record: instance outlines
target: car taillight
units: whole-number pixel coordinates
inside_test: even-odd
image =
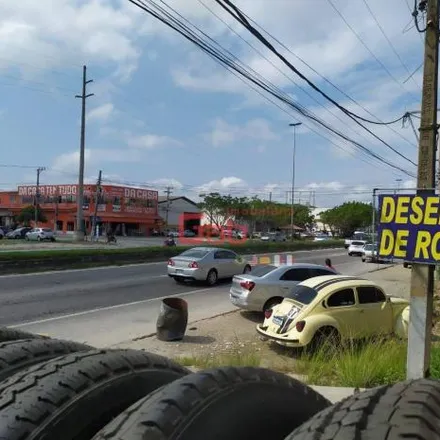
[[[297,331],[298,332],[302,332],[305,326],[306,322],[304,321],[300,321],[298,322],[297,322],[295,326]]]
[[[242,281],[244,282],[240,282],[240,286],[246,290],[250,291],[255,287],[255,283],[251,281]]]
[[[175,264],[173,260],[171,259],[168,260],[168,265],[170,266],[174,266]]]
[[[198,268],[199,266],[197,262],[192,262],[187,266],[190,268]]]
[[[273,314],[273,310],[272,309],[268,309],[264,311],[264,313],[265,319],[269,319],[272,315]]]

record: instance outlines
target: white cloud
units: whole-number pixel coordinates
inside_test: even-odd
[[[101,105],[90,110],[87,114],[87,120],[90,121],[107,121],[113,114],[115,110],[113,104],[111,103],[107,103],[102,105]]]
[[[138,135],[134,135],[130,134],[127,139],[127,143],[130,147],[135,148],[147,150],[156,148],[161,147],[166,147],[179,146],[183,144],[179,141],[170,137],[151,134]]]
[[[344,186],[342,183],[335,181],[331,182],[313,182],[305,186],[304,189],[309,190],[323,190],[338,191],[343,190]]]
[[[242,126],[230,124],[221,118],[219,118],[214,121],[214,128],[210,133],[205,135],[205,138],[215,147],[232,144],[239,141],[255,140],[256,141],[273,141],[279,139],[279,138],[272,130],[269,123],[263,119],[252,119]]]
[[[2,55],[0,62],[0,68],[19,68],[24,76],[34,76],[43,71],[48,71],[57,67],[71,67],[75,63],[79,65],[87,60],[91,64],[111,63],[115,68],[121,70],[133,69],[137,64],[140,52],[136,45],[145,17],[137,12],[124,1],[91,0],[86,2],[78,0],[21,0],[20,2],[6,1],[0,3],[0,51]]]

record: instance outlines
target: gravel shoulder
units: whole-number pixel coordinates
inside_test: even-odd
[[[256,364],[281,371],[289,371],[295,359],[294,352],[274,344],[263,342],[259,339],[255,327],[262,319],[262,315],[239,311],[231,312],[196,322],[190,322],[184,340],[176,342],[166,342],[160,341],[153,335],[117,346],[144,350],[180,360],[187,365],[199,365],[209,367],[215,358],[216,364],[246,363],[252,365]],[[378,283],[389,294],[409,298],[411,270],[405,269],[401,265],[381,268],[370,273],[365,277]],[[374,265],[371,270],[378,269]],[[279,356],[272,356],[275,352]]]

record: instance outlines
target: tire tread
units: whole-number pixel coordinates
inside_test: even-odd
[[[438,416],[440,412],[440,381],[428,379],[419,379],[374,388],[349,397],[339,402],[317,414],[290,434],[285,440],[351,440],[355,439],[366,440],[401,440],[406,439],[429,440],[440,440],[440,420]]]

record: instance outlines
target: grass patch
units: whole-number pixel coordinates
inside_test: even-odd
[[[349,341],[339,348],[324,346],[319,349],[313,354],[303,353],[296,364],[295,373],[307,376],[307,382],[314,385],[320,385],[367,388],[399,382],[406,379],[407,341],[392,339],[369,341],[362,344]],[[440,379],[440,346],[433,344],[431,363],[431,377]]]

